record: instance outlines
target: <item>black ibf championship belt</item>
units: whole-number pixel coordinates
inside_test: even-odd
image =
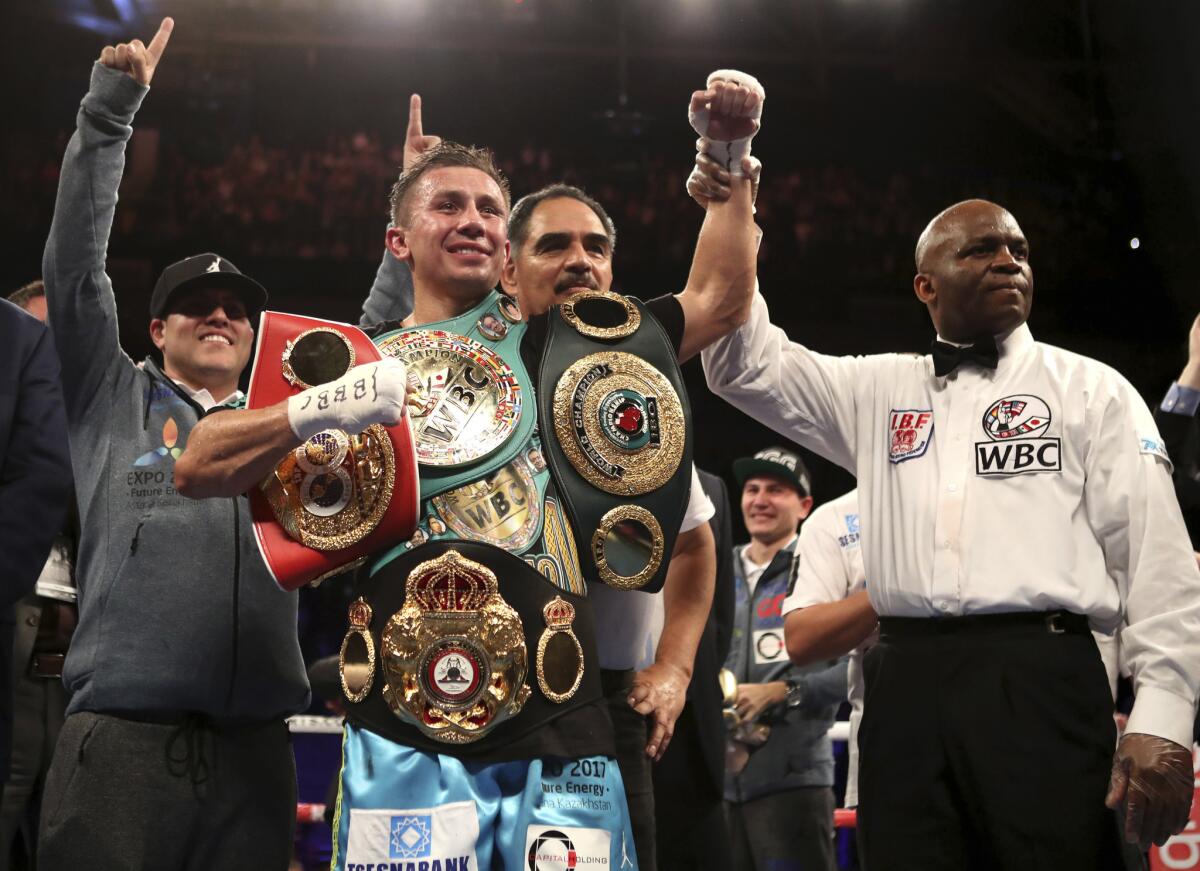
[[[689,404],[674,350],[662,327],[639,300],[604,291],[586,291],[551,309],[544,353],[541,361],[538,400],[546,457],[570,516],[586,578],[620,588],[657,592],[665,582],[666,566],[687,507],[691,480],[692,446]]]
[[[448,744],[460,746],[454,753],[491,752],[568,711],[602,697],[592,617],[589,601],[560,589],[519,558],[485,543],[435,540],[395,558],[374,575],[357,583],[361,597],[349,607],[350,626],[340,652],[340,672],[350,720],[396,742],[433,752],[446,752]]]
[[[255,536],[265,563],[280,587],[289,591],[353,567],[369,555],[410,537],[416,528],[419,505],[419,479],[414,445],[407,416],[396,426],[372,425],[359,434],[332,429],[320,431],[288,454],[267,479],[249,493]],[[271,407],[304,389],[337,380],[353,366],[382,359],[371,340],[357,328],[344,324],[269,311],[261,315],[256,356],[247,397],[247,408]]]

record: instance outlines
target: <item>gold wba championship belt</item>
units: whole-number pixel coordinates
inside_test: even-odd
[[[419,481],[415,448],[407,417],[395,426],[372,425],[359,434],[332,429],[319,432],[289,453],[270,476],[249,494],[255,536],[265,563],[281,588],[291,590],[351,568],[371,554],[410,537],[417,526],[419,506]],[[371,340],[355,326],[269,311],[261,315],[256,360],[247,397],[247,408],[262,408],[274,405],[305,389],[336,380],[353,366],[382,359]]]
[[[478,740],[503,721],[520,712],[531,691],[525,682],[528,660],[522,623],[516,611],[499,595],[497,577],[489,568],[452,550],[421,564],[407,576],[405,606],[390,618],[382,633],[382,665],[387,684],[382,693],[395,714],[431,737],[447,743],[468,743]]]
[[[519,557],[483,542],[450,540],[428,542],[395,558],[372,575],[357,578],[359,598],[349,608],[349,628],[343,640],[339,666],[349,721],[397,742],[431,752],[495,757],[523,736],[536,736],[544,723],[603,699],[593,617],[589,599],[558,587]]]
[[[540,367],[538,402],[546,457],[570,516],[585,577],[618,588],[656,592],[663,584],[670,555],[687,507],[690,489],[692,442],[689,405],[674,350],[660,324],[639,300],[604,291],[579,292],[550,310],[547,340]]]

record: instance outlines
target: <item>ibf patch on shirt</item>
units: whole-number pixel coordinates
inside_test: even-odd
[[[347,871],[360,868],[407,868],[443,871],[477,871],[475,847],[480,832],[475,801],[462,801],[429,808],[395,810],[389,809],[351,809],[345,861]],[[410,864],[398,860],[414,859]]]
[[[893,464],[924,456],[933,436],[933,410],[891,409],[889,417],[889,459]]]
[[[526,846],[527,868],[533,871],[555,871],[579,868],[610,868],[612,832],[604,829],[573,827],[540,824],[528,826]]]
[[[752,642],[754,653],[754,660],[756,665],[770,664],[787,660],[783,628],[773,629],[757,630],[752,633]]]
[[[1013,395],[993,402],[985,412],[982,421],[983,430],[989,440],[975,443],[976,474],[982,476],[1008,476],[1017,474],[1047,472],[1061,472],[1061,439],[1039,437],[1048,430],[1052,420],[1051,412],[1046,402],[1038,397],[1030,395]]]

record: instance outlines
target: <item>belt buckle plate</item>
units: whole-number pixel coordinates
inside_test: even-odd
[[[382,663],[387,682],[382,691],[393,714],[435,740],[451,744],[466,744],[480,739],[498,725],[520,712],[532,691],[525,681],[528,669],[524,631],[519,615],[500,595],[494,572],[450,549],[441,556],[418,565],[407,577],[405,605],[388,622],[382,633]]]

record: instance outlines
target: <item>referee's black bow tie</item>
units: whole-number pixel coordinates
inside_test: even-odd
[[[995,369],[998,362],[999,353],[994,339],[989,337],[974,344],[962,347],[935,340],[932,344],[931,349],[936,375],[940,377],[948,374],[964,362],[969,362],[984,368]]]

